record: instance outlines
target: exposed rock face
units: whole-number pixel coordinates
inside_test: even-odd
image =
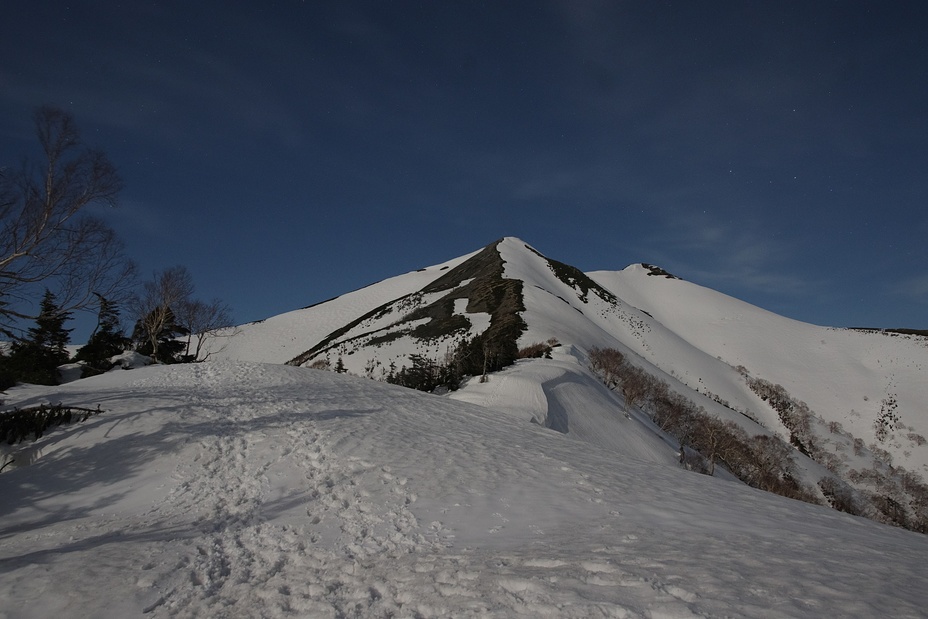
[[[525,310],[522,294],[522,281],[503,278],[503,262],[497,247],[502,240],[496,241],[420,290],[380,306],[325,337],[318,344],[290,360],[291,365],[304,365],[327,353],[352,354],[367,346],[381,347],[406,338],[415,349],[431,349],[442,345],[446,348],[453,342],[469,338],[478,339],[480,346],[491,341],[502,356],[514,358],[518,336],[526,327],[519,313]],[[467,314],[489,314],[489,326],[477,332]]]

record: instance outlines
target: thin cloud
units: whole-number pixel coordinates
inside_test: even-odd
[[[894,284],[891,288],[891,292],[896,295],[907,298],[919,303],[928,304],[928,273],[922,275],[908,278]]]
[[[687,278],[706,285],[743,288],[779,296],[797,296],[807,294],[814,288],[806,276],[785,269],[786,257],[796,252],[791,242],[776,238],[764,232],[761,220],[751,221],[742,218],[737,223],[717,220],[707,214],[682,215],[678,213],[664,225],[661,232],[648,237],[647,244],[652,248],[664,248],[657,251],[665,258],[664,267],[673,272],[685,273]]]

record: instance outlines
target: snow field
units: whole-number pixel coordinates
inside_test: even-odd
[[[31,465],[0,474],[0,558],[2,614],[7,617],[89,616],[214,617],[707,617],[920,616],[928,601],[920,580],[928,543],[925,537],[692,473],[576,440],[510,414],[361,379],[292,367],[224,362],[117,372],[57,388],[17,389],[9,395],[21,406],[44,399],[105,408],[105,414],[49,434],[39,441],[40,457]],[[571,390],[554,390],[562,400],[573,397]]]

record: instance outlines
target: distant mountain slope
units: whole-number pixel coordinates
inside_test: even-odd
[[[923,473],[928,470],[928,448],[907,436],[928,436],[928,337],[821,327],[788,319],[707,288],[681,280],[652,277],[642,265],[633,265],[620,272],[593,272],[590,276],[618,296],[648,312],[663,325],[708,355],[719,359],[732,366],[742,366],[752,375],[783,386],[791,395],[807,403],[810,409],[827,421],[835,421],[868,444],[875,443],[892,454],[896,463]],[[889,398],[896,402],[895,410],[898,417],[890,436],[878,441],[874,425]],[[728,391],[724,396],[747,406],[753,404]],[[700,376],[697,369],[687,369],[694,378]]]
[[[271,317],[261,321],[245,324],[234,329],[234,336],[215,338],[208,343],[212,349],[211,357],[217,359],[238,359],[259,362],[283,363],[314,345],[331,332],[382,304],[417,291],[470,257],[463,256],[437,265],[387,279],[316,305]]]
[[[372,373],[371,361],[384,370],[387,364],[405,361],[412,354],[422,354],[437,358],[465,338],[482,337],[514,347],[516,339],[525,326],[519,314],[523,310],[520,281],[503,277],[503,266],[496,242],[467,258],[430,283],[415,291],[373,308],[357,319],[348,322],[290,361],[294,365],[308,364],[323,355],[330,363],[336,355],[349,369],[358,373],[363,369],[368,374]]]

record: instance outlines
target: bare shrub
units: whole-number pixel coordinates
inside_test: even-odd
[[[854,490],[845,482],[839,479],[832,477],[823,477],[817,484],[822,491],[832,508],[844,512],[854,515],[862,515],[862,511],[856,499]]]
[[[517,358],[521,359],[530,358],[551,358],[552,346],[547,343],[535,343],[521,349],[517,353]]]
[[[691,423],[690,419],[695,412],[695,408],[688,399],[668,389],[663,389],[659,396],[652,399],[652,419],[659,426],[661,430],[672,434],[678,437],[687,435]]]
[[[876,508],[878,515],[875,519],[884,523],[906,528],[908,528],[909,522],[907,511],[904,506],[897,498],[888,493],[882,493],[874,492],[869,494],[869,498],[872,505]]]
[[[853,443],[854,451],[855,456],[862,456],[864,448],[865,445],[863,439],[858,437],[853,439]]]
[[[218,299],[214,299],[209,303],[194,299],[187,298],[180,301],[176,306],[174,310],[178,322],[187,332],[185,357],[195,361],[204,361],[215,351],[210,350],[204,354],[205,344],[212,339],[222,337],[230,337],[235,335],[235,330],[228,329],[233,325],[231,311],[227,304]]]
[[[760,398],[772,407],[790,433],[790,443],[806,455],[814,458],[816,453],[820,451],[815,434],[812,429],[812,422],[815,417],[807,404],[790,396],[784,387],[778,384],[774,384],[760,378],[746,377],[747,384]]]
[[[323,370],[331,370],[331,361],[327,358],[320,358],[311,362],[308,367],[312,369]]]
[[[589,351],[590,368],[599,375],[608,388],[613,389],[617,387],[626,362],[624,356],[620,351],[610,348],[603,349],[595,347]]]
[[[749,485],[789,497],[817,503],[815,492],[797,482],[791,447],[779,438],[768,436],[751,437],[734,423],[711,416],[686,397],[674,391],[664,382],[626,361],[618,350],[593,348],[590,352],[590,366],[611,389],[620,389],[625,399],[626,408],[647,406],[652,419],[660,429],[677,439],[680,444],[681,464],[692,470],[713,474],[717,463],[723,464],[730,472]],[[811,444],[811,413],[803,403],[791,399],[782,387],[764,382],[759,384],[765,391],[766,400],[773,399],[775,407],[788,412],[794,428]]]
[[[637,367],[626,364],[621,379],[621,389],[625,402],[626,411],[630,411],[630,409],[643,404],[652,387],[653,379],[648,373]]]

